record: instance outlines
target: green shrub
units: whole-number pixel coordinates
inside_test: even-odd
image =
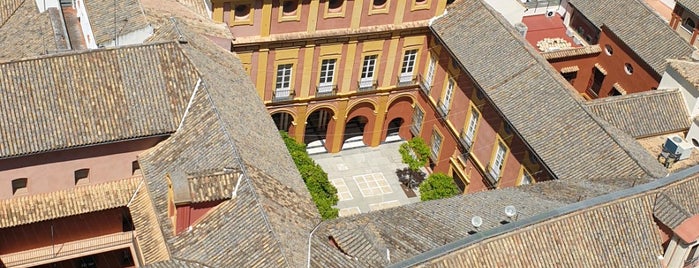
[[[305,145],[297,142],[286,133],[282,131],[281,135],[289,152],[307,187],[315,204],[324,220],[338,218],[338,209],[333,207],[337,204],[338,200],[337,193],[337,189],[329,182],[327,173],[323,171],[321,167],[307,154]]]
[[[453,181],[453,178],[441,173],[433,173],[419,186],[421,198],[422,201],[434,200],[439,199],[451,197],[456,195],[460,193],[460,191]]]

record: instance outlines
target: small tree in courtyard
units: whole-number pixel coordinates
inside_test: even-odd
[[[426,165],[429,158],[430,149],[421,137],[416,137],[403,144],[398,148],[402,158],[402,162],[408,165],[408,174],[404,174],[404,176],[400,176],[401,181],[408,187],[411,188],[419,184],[424,178],[424,176],[419,169]]]
[[[419,186],[420,192],[420,197],[422,201],[434,200],[439,199],[451,197],[456,195],[460,193],[459,188],[454,184],[453,178],[441,173],[433,173]]]

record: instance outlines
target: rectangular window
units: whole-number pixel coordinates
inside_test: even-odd
[[[413,122],[411,129],[415,135],[419,135],[420,131],[421,131],[424,114],[424,113],[419,107],[415,107],[415,109],[412,120]]]
[[[335,68],[336,59],[326,59],[322,60],[320,72],[320,76],[318,90],[319,93],[327,93],[332,91],[333,87],[333,83]]]
[[[291,82],[292,70],[293,64],[284,64],[282,65],[278,65],[276,82],[275,91],[275,98],[284,97],[289,97],[291,94]]]
[[[435,73],[436,69],[436,61],[434,57],[430,56],[430,63],[429,61],[427,72],[424,81],[425,90],[429,91],[432,86],[433,80]]]
[[[453,79],[449,78],[446,89],[446,91],[440,103],[439,108],[441,109],[443,117],[449,113],[450,105],[454,89],[454,83]]]
[[[502,143],[498,142],[498,145],[496,153],[490,167],[490,175],[497,181],[499,180],[500,174],[501,171],[504,163],[505,154],[507,150],[506,147]]]
[[[466,143],[470,146],[472,145],[474,137],[475,137],[476,128],[478,123],[479,117],[480,116],[478,111],[474,109],[471,109],[471,116],[470,116],[468,124],[464,137],[463,137]]]
[[[27,194],[28,192],[27,187],[28,179],[26,178],[20,178],[12,180],[11,185],[12,183],[12,189],[13,195],[17,196],[18,195]]]
[[[360,88],[369,88],[373,86],[374,82],[374,74],[375,72],[377,55],[370,55],[364,57],[363,65],[359,85]]]
[[[417,54],[418,49],[413,49],[415,50],[409,50],[405,51],[401,69],[401,73],[399,78],[399,82],[403,83],[412,81],[413,77],[413,73],[415,65]]]
[[[433,131],[431,147],[431,153],[434,161],[435,160],[436,162],[439,153],[442,142],[442,138],[437,131]]]
[[[74,179],[75,185],[83,184],[88,183],[89,177],[89,169],[85,168],[84,169],[80,169],[75,171],[74,174]]]

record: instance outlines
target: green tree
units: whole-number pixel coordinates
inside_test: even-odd
[[[399,152],[401,155],[403,163],[407,164],[410,170],[417,171],[422,167],[426,165],[429,158],[429,148],[425,142],[421,137],[414,137],[414,138],[405,143],[401,144],[399,148]]]
[[[337,193],[337,189],[329,182],[327,173],[323,171],[321,167],[308,155],[305,145],[297,142],[286,133],[282,131],[280,133],[289,152],[311,195],[311,196],[323,219],[332,219],[338,217],[338,209],[333,207],[337,204],[338,200]]]
[[[456,195],[460,193],[460,191],[453,181],[453,178],[441,173],[433,173],[419,186],[421,198],[422,201],[434,200],[439,199],[451,197]]]

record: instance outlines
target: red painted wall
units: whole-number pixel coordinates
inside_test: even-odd
[[[89,179],[90,184],[94,184],[132,177],[132,162],[136,160],[138,155],[143,151],[154,146],[165,137],[157,137],[87,147],[50,152],[28,156],[0,160],[0,199],[8,199],[13,196],[11,182],[15,178],[28,178],[28,194],[37,194],[69,189],[75,187],[75,171],[79,169],[90,168]]]
[[[192,226],[198,222],[207,212],[221,203],[226,200],[220,200],[218,201],[214,201],[191,204],[181,205],[177,205],[176,223],[175,232],[177,234],[185,230],[190,226]]]

